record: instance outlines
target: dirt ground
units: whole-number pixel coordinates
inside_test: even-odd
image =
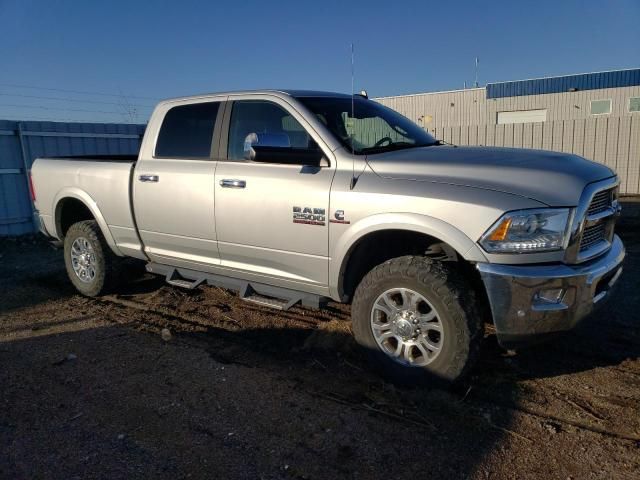
[[[563,338],[514,354],[499,349],[489,327],[478,366],[464,385],[450,392],[431,388],[398,389],[372,374],[351,339],[348,307],[335,305],[324,311],[298,309],[282,312],[251,306],[223,289],[205,287],[191,292],[172,287],[145,273],[138,263],[126,266],[130,281],[122,284],[117,294],[89,300],[76,294],[66,277],[61,253],[36,237],[0,240],[0,478],[19,479],[254,478],[258,479],[411,478],[509,479],[513,478],[574,479],[640,478],[640,204],[628,204],[619,230],[629,252],[619,288],[608,307]],[[162,339],[161,329],[170,329],[171,340]]]

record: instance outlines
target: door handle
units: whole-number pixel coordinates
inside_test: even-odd
[[[142,174],[144,175],[139,175],[139,181],[144,182],[159,182],[159,177],[158,175],[146,174]]]
[[[246,181],[244,180],[232,179],[224,179],[219,181],[219,183],[221,187],[226,188],[245,188],[246,186]]]

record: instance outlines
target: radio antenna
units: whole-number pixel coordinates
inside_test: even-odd
[[[475,82],[474,86],[477,88],[479,86],[478,79],[478,75],[479,61],[478,57],[475,57]]]
[[[355,111],[354,92],[354,45],[355,44],[351,43],[351,116],[349,128],[350,139],[352,154],[352,176],[350,184],[350,188],[352,191],[356,183],[355,172],[355,155],[353,134],[355,121],[355,116],[354,109]]]

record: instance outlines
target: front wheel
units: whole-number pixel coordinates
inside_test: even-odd
[[[68,230],[64,240],[64,253],[66,269],[70,280],[81,294],[92,297],[99,295],[111,286],[113,273],[112,264],[115,256],[108,246],[96,221],[86,220],[73,224]]]
[[[392,381],[404,384],[418,383],[426,379],[452,382],[464,376],[473,362],[483,336],[482,321],[474,306],[474,300],[470,289],[456,271],[439,262],[421,256],[406,256],[392,259],[376,267],[366,275],[356,290],[352,306],[353,331],[357,342],[366,349],[375,366]]]

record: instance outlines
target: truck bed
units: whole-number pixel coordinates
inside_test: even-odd
[[[47,232],[53,237],[60,238],[60,212],[55,212],[59,199],[68,197],[80,201],[89,208],[105,233],[106,240],[120,253],[129,255],[140,251],[140,243],[136,231],[131,204],[130,189],[134,166],[138,157],[129,155],[117,155],[113,156],[94,156],[47,158],[37,158],[31,172],[36,199],[35,203]]]

